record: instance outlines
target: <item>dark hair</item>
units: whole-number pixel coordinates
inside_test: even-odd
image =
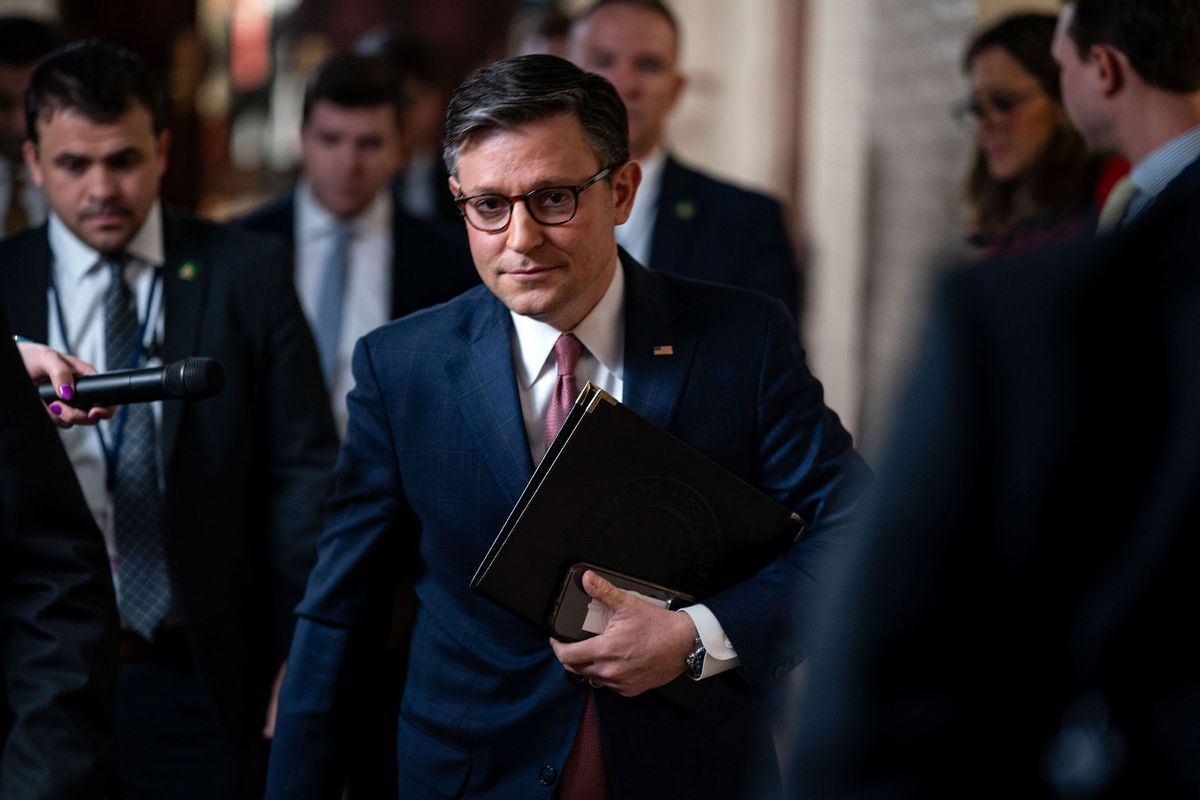
[[[628,119],[626,109],[614,87],[601,76],[586,72],[570,62],[555,56],[536,54],[505,59],[479,70],[460,85],[451,98],[445,120],[444,159],[447,170],[452,176],[457,174],[459,152],[470,137],[478,133],[494,130],[506,130],[561,114],[572,114],[580,121],[587,141],[602,167],[622,164],[629,159]]]
[[[1007,17],[979,32],[967,46],[962,65],[965,73],[980,54],[993,47],[999,47],[1036,79],[1045,94],[1060,108],[1059,121],[1044,150],[1026,174],[1006,182],[998,182],[990,175],[982,150],[977,146],[964,186],[964,195],[970,207],[970,228],[975,238],[986,242],[1014,223],[1051,221],[1084,208],[1092,199],[1102,160],[1089,154],[1081,137],[1061,111],[1059,67],[1051,53],[1056,17],[1048,14],[1022,13]]]
[[[150,112],[154,134],[159,134],[163,129],[163,100],[159,89],[146,65],[136,53],[113,44],[93,39],[72,44],[52,52],[41,61],[32,74],[26,96],[27,135],[36,145],[39,136],[36,122],[50,119],[55,113],[72,110],[97,123],[111,123],[130,110],[135,103]]]
[[[24,17],[0,17],[0,65],[15,66],[25,66],[36,62],[61,44],[61,38],[57,30],[40,21]]]
[[[1082,58],[1093,44],[1108,44],[1123,53],[1141,78],[1149,84],[1171,92],[1194,92],[1200,90],[1200,5],[1194,0],[1074,0],[1074,16],[1068,32]]]
[[[302,121],[307,122],[313,106],[322,99],[342,108],[358,109],[386,105],[393,110],[397,126],[402,123],[405,110],[405,103],[399,75],[390,61],[385,57],[352,54],[332,57],[318,67],[307,84],[303,100]]]
[[[1060,102],[1061,94],[1059,79],[1060,70],[1051,50],[1057,19],[1055,15],[1042,13],[1020,13],[1007,17],[977,33],[968,45],[962,60],[962,71],[968,72],[974,59],[983,51],[992,47],[1000,47],[1020,64],[1022,68],[1037,80],[1043,92]]]

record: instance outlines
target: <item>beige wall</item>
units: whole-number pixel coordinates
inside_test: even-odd
[[[725,178],[789,199],[792,192],[790,173],[795,135],[794,117],[797,98],[795,92],[779,92],[779,81],[785,77],[790,88],[795,88],[794,74],[781,75],[781,68],[795,51],[799,13],[797,3],[786,0],[742,0],[736,4],[721,0],[677,0],[672,5],[679,18],[683,37],[682,68],[690,82],[668,129],[668,139],[677,153]]]
[[[1061,0],[980,0],[980,13],[981,19],[986,20],[994,17],[1019,11],[1047,11],[1056,14],[1061,7]]]

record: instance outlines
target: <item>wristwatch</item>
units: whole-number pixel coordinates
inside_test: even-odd
[[[698,635],[693,642],[693,649],[685,658],[685,667],[684,671],[691,680],[697,681],[701,679],[705,662],[707,651],[700,637]]]

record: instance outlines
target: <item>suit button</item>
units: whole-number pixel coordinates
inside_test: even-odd
[[[564,671],[564,675],[567,677],[568,681],[574,685],[583,685],[586,679],[583,675],[567,672]]]
[[[546,765],[541,768],[539,775],[539,782],[544,786],[551,786],[556,782],[558,775],[557,770],[552,766]]]

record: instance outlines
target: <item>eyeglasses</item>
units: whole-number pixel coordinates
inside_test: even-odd
[[[956,104],[952,109],[952,113],[964,127],[974,127],[988,114],[1008,118],[1017,108],[1035,98],[1040,92],[1034,88],[1023,92],[996,90],[973,96]]]
[[[470,196],[458,196],[454,200],[464,218],[473,228],[486,233],[498,233],[506,230],[511,221],[513,207],[517,201],[522,201],[531,217],[540,224],[550,226],[563,225],[572,220],[577,213],[579,196],[585,190],[608,177],[620,164],[614,164],[604,168],[580,185],[572,187],[566,186],[538,188],[523,195],[506,196],[497,194],[482,194]]]

